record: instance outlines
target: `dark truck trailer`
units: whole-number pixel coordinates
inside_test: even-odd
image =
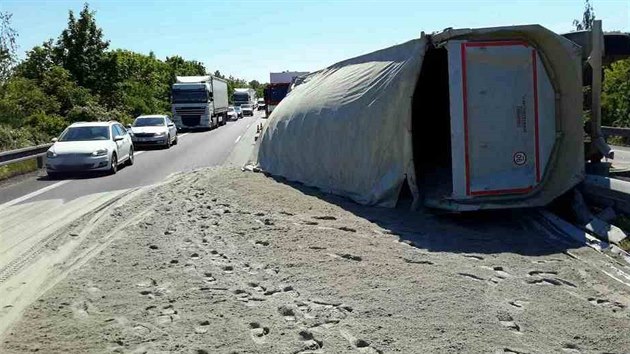
[[[274,83],[270,84],[265,88],[264,93],[265,106],[266,116],[268,117],[279,103],[287,94],[289,90],[291,83]]]

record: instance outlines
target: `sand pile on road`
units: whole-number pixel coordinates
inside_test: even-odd
[[[360,352],[367,353],[488,352],[624,352],[630,348],[630,289],[599,270],[624,267],[590,248],[566,248],[550,242],[523,222],[524,212],[458,218],[359,206],[343,199],[324,195],[310,189],[287,185],[258,174],[222,169],[212,169],[186,174],[131,201],[92,226],[92,238],[110,233],[125,220],[134,220],[116,232],[116,239],[91,261],[75,271],[28,308],[23,317],[3,339],[0,352],[130,352],[239,353]]]

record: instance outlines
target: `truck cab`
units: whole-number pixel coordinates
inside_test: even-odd
[[[224,124],[227,119],[227,83],[223,80],[218,79],[211,76],[203,76],[201,77],[177,77],[178,82],[174,83],[172,87],[171,96],[173,120],[178,129],[211,129]]]
[[[212,121],[211,113],[213,109],[212,97],[212,93],[207,83],[174,83],[172,92],[173,119],[178,129],[209,127],[213,127],[217,124]]]
[[[232,98],[234,106],[241,106],[247,104],[251,105],[252,107],[256,108],[257,103],[255,90],[248,88],[235,88]]]

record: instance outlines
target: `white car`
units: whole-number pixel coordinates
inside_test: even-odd
[[[132,166],[134,159],[134,151],[131,136],[121,124],[114,121],[108,122],[85,122],[75,123],[66,128],[58,138],[53,139],[54,145],[46,152],[46,169],[49,177],[53,178],[64,172],[79,171],[107,171],[112,174],[116,173],[120,164],[125,163]]]
[[[141,145],[159,145],[168,149],[173,144],[177,144],[178,139],[177,134],[177,128],[167,115],[144,115],[136,118],[133,124],[129,127],[131,131],[133,144],[136,146]]]
[[[238,118],[239,119],[243,118],[243,114],[242,110],[240,106],[234,106],[234,109],[237,114]]]
[[[254,114],[254,110],[251,104],[242,104],[241,107],[243,115],[244,116],[253,116]]]
[[[233,106],[229,106],[228,109],[227,115],[229,120],[234,120],[234,121],[239,119],[239,114],[235,109]]]

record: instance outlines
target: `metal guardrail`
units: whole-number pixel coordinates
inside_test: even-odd
[[[53,144],[43,144],[36,146],[23,148],[4,152],[0,152],[0,167],[6,165],[23,161],[35,158],[43,158],[46,152]],[[38,160],[38,166],[42,165]]]
[[[610,127],[606,126],[602,126],[601,129],[603,135],[607,137],[610,136],[615,136],[626,137],[626,138],[630,137],[630,128]]]

